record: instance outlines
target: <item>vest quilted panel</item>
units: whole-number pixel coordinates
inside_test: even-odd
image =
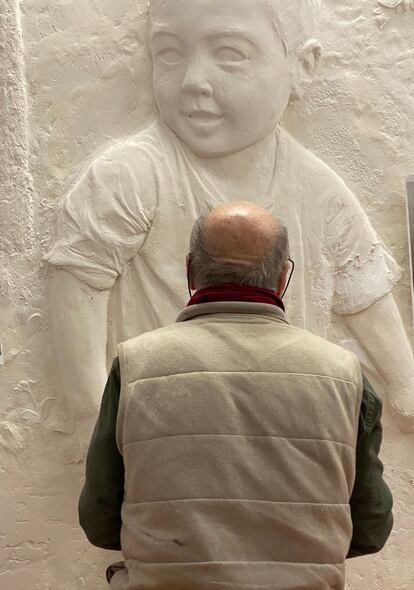
[[[355,477],[355,449],[362,388],[359,364],[353,355],[306,332],[294,328],[277,318],[245,313],[235,314],[204,315],[142,336],[120,347],[122,389],[118,419],[118,444],[123,454],[126,472],[125,499],[123,506],[122,545],[129,575],[119,575],[113,586],[123,590],[200,590],[254,588],[281,590],[305,590],[344,589],[344,562],[353,533],[348,502]]]

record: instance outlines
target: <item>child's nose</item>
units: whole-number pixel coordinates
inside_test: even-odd
[[[198,95],[209,96],[213,95],[213,90],[207,76],[207,69],[201,60],[193,60],[189,65],[181,87],[184,93],[196,96]]]

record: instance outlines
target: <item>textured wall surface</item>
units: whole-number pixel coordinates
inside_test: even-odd
[[[145,2],[141,0],[23,0],[20,9],[16,0],[0,0],[0,192],[0,331],[5,349],[5,366],[0,368],[0,467],[2,515],[0,569],[0,587],[20,590],[27,588],[68,590],[105,588],[102,569],[114,556],[89,547],[77,525],[76,504],[83,477],[83,465],[76,463],[73,436],[67,421],[47,325],[47,270],[41,263],[53,230],[54,211],[70,175],[112,141],[143,128],[154,112],[150,87],[150,65],[145,46]],[[396,294],[408,333],[412,334],[404,187],[405,175],[414,172],[414,47],[412,41],[414,17],[410,2],[378,2],[374,0],[324,1],[320,30],[325,53],[319,76],[304,102],[294,107],[286,116],[286,127],[341,175],[357,195],[379,233],[405,272]],[[395,495],[395,528],[387,547],[380,556],[355,560],[348,566],[348,585],[353,590],[410,590],[414,583],[414,479],[413,436],[401,435],[386,411],[383,456],[388,480]]]

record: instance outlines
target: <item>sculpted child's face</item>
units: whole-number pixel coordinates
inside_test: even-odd
[[[155,97],[162,119],[193,152],[202,157],[215,157],[237,152],[259,141],[275,128],[288,103],[291,92],[291,80],[289,59],[272,25],[268,0],[153,0],[151,12],[151,48],[153,59],[153,80]]]

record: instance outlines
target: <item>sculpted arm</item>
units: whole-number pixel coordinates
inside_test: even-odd
[[[108,291],[102,291],[92,288],[65,270],[56,270],[52,280],[50,317],[53,342],[56,353],[66,399],[72,417],[79,428],[80,443],[82,447],[89,442],[91,425],[95,421],[107,378],[106,359]]]
[[[92,426],[96,419],[107,377],[106,361],[109,293],[118,277],[122,275],[127,264],[138,252],[150,227],[155,212],[156,194],[152,182],[151,169],[145,160],[135,150],[135,143],[125,142],[116,145],[94,160],[86,171],[77,180],[63,200],[58,216],[58,229],[56,239],[46,259],[54,268],[51,291],[50,320],[55,350],[62,378],[62,388],[73,419],[79,432],[81,448],[85,448],[89,442]]]
[[[335,290],[333,311],[341,315],[350,331],[357,340],[386,386],[388,399],[402,430],[414,433],[414,362],[412,350],[406,335],[399,311],[391,291],[400,278],[400,269],[384,247],[366,215],[352,193],[343,185],[341,191],[327,202],[328,239],[335,262]]]
[[[389,401],[396,414],[401,429],[410,432],[414,432],[414,362],[412,350],[405,331],[394,297],[389,293],[365,310],[351,315],[344,315],[345,322],[366,352],[379,374],[385,381]]]

